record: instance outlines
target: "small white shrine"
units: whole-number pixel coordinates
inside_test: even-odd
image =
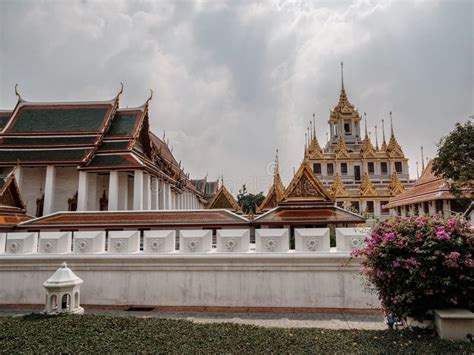
[[[72,313],[73,314],[84,314],[84,309],[80,305],[80,286],[83,282],[83,280],[73,273],[71,269],[68,268],[66,262],[63,262],[60,268],[46,281],[43,284],[47,292],[45,310],[46,314]]]

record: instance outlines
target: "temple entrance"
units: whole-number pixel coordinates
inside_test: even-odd
[[[360,166],[356,165],[355,167],[354,165],[354,172],[355,180],[360,182],[361,178]]]

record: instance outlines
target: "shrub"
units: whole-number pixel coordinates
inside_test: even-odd
[[[444,219],[437,215],[430,217],[425,216],[411,217],[395,217],[375,225],[363,248],[355,251],[353,255],[362,258],[362,272],[377,293],[384,309],[387,314],[392,314],[400,319],[411,317],[417,320],[432,319],[434,309],[445,308],[467,308],[472,311],[474,307],[474,274],[474,236],[469,223],[460,216]]]

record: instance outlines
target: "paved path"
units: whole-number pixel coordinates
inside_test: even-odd
[[[85,309],[87,314],[100,314],[124,317],[129,316],[140,318],[150,318],[154,317],[159,318],[188,320],[197,323],[217,323],[228,322],[240,324],[246,324],[267,327],[292,328],[314,328],[337,329],[361,329],[372,330],[387,329],[382,315],[358,315],[343,313],[333,313],[329,314],[325,313],[297,314],[293,313],[289,314],[281,313],[198,313],[178,312],[174,313],[168,312],[135,312],[115,310],[95,309],[89,310]],[[5,316],[10,315],[17,316],[41,311],[41,309],[0,309],[0,316]]]

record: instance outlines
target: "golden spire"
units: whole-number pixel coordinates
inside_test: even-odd
[[[422,169],[422,174],[425,169],[424,158],[423,146],[421,146],[421,153]]]
[[[315,113],[313,113],[313,135],[316,139],[316,135],[315,122]]]
[[[417,160],[416,162],[417,175],[417,179],[419,179],[419,164]]]
[[[401,147],[395,137],[393,127],[392,112],[390,111],[391,132],[391,135],[389,143],[387,147],[387,151],[390,156],[393,157],[398,157],[403,158],[404,154],[401,148]]]
[[[398,174],[394,171],[392,174],[391,181],[387,188],[388,192],[391,196],[395,196],[403,192],[404,191],[404,187],[403,186],[398,178]]]
[[[376,190],[368,175],[367,171],[366,171],[363,177],[361,184],[359,188],[360,194],[363,196],[376,196],[377,194]]]
[[[315,126],[315,116],[313,113],[313,123],[310,122],[311,126],[311,134],[312,138],[307,150],[307,154],[310,159],[315,159],[324,157],[323,156],[321,146],[320,146],[316,135]]]
[[[377,124],[376,126],[375,124],[375,135],[376,145],[375,147],[376,151],[379,151],[378,138]]]
[[[333,197],[337,197],[348,196],[348,193],[342,180],[339,174],[337,172],[334,180],[330,188],[330,191]]]
[[[365,127],[365,136],[363,140],[363,143],[361,147],[360,152],[364,158],[370,155],[375,157],[375,150],[372,144],[368,134],[366,113],[364,111]]]
[[[368,138],[367,121],[367,119],[366,112],[364,112],[365,129],[365,138]]]
[[[382,151],[386,151],[387,147],[385,135],[384,124],[384,120],[382,117],[382,136],[383,138],[381,148]]]
[[[344,85],[343,70],[343,63],[341,60],[341,92],[343,92],[344,91],[345,93]]]

